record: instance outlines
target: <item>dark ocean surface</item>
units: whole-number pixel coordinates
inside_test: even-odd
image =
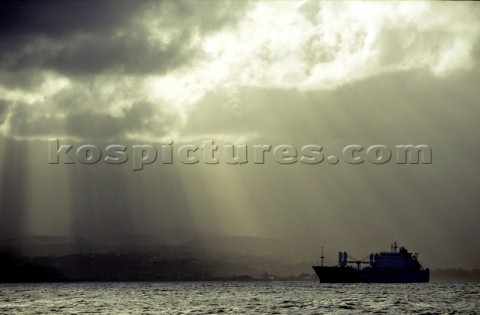
[[[360,314],[366,313],[389,314],[480,314],[480,282],[437,282],[418,284],[323,284],[316,282],[273,282],[189,282],[167,283],[57,283],[35,284],[0,284],[0,314],[189,314],[223,314],[227,313],[272,314]]]

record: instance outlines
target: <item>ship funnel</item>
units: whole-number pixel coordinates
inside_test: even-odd
[[[347,265],[347,257],[348,257],[346,252],[339,252],[338,259],[338,265],[341,267],[346,267]]]

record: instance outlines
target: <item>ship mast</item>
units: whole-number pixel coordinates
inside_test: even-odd
[[[391,252],[392,252],[396,253],[397,251],[397,246],[398,248],[396,240],[391,246]]]
[[[323,250],[323,245],[321,248],[321,258],[320,256],[321,260],[321,266],[323,267],[324,258],[325,258]]]

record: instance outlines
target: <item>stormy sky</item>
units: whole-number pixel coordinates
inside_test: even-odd
[[[480,268],[480,177],[480,88],[480,5],[474,3],[428,2],[200,1],[82,1],[0,2],[0,238],[5,239],[31,235],[62,235],[108,241],[129,234],[143,234],[160,240],[211,235],[249,236],[301,240],[315,254],[323,244],[332,253],[343,249],[361,256],[372,251],[388,248],[393,239],[419,253],[422,261],[429,266]],[[374,145],[428,144],[432,149],[432,164],[362,163],[279,164],[269,155],[264,164],[214,164],[152,163],[135,172],[130,164],[49,164],[49,138],[72,145],[91,144],[103,149],[110,144],[161,146],[173,142],[173,147],[210,140],[218,144],[287,144],[299,148],[308,144],[322,145],[324,155],[338,154],[349,144]]]

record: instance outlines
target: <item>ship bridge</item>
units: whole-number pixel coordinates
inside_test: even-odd
[[[370,265],[377,268],[396,269],[422,269],[422,268],[417,259],[417,254],[413,254],[408,252],[404,247],[400,247],[399,251],[397,251],[397,243],[395,242],[392,246],[392,252],[382,252],[370,255]]]

